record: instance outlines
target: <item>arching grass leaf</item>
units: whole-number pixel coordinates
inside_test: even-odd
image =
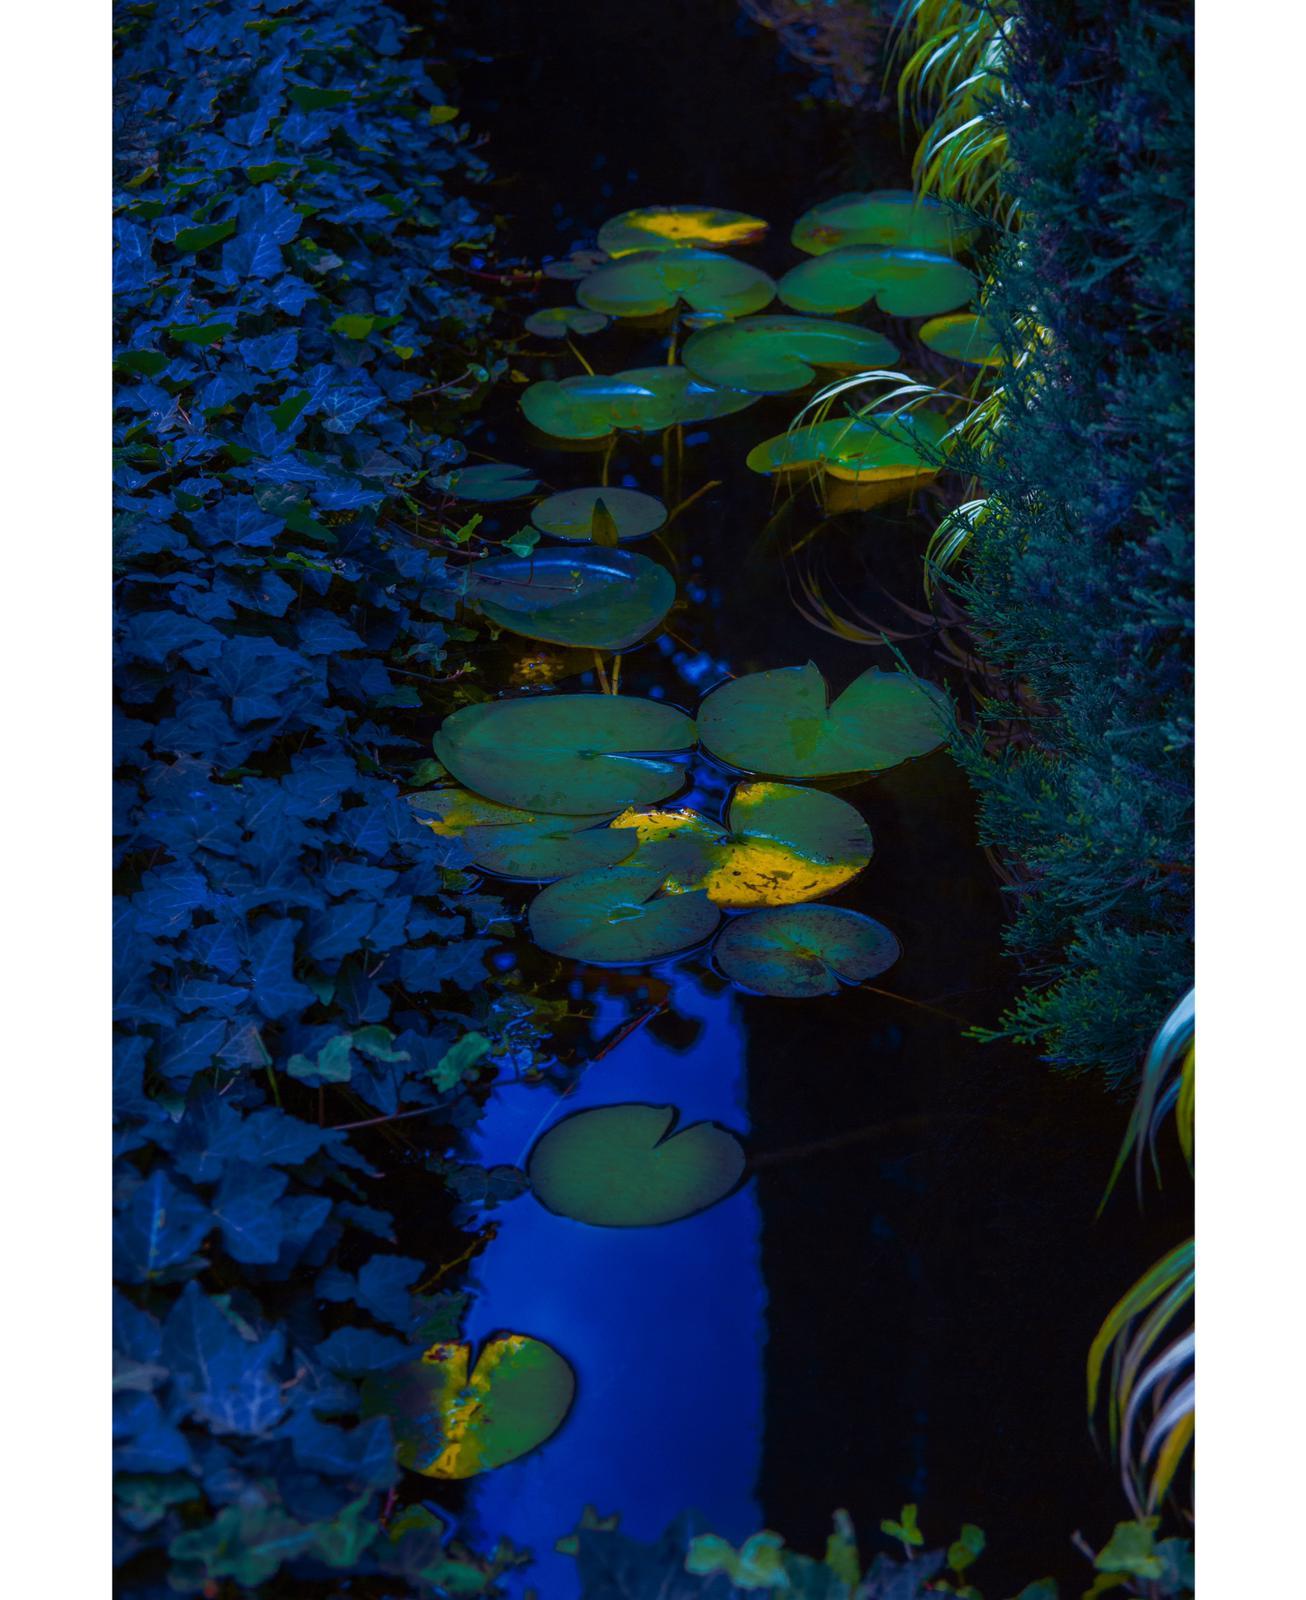
[[[972,365],[994,366],[1001,365],[1005,358],[1002,350],[986,317],[976,314],[963,313],[933,318],[919,328],[919,337],[926,346],[938,353]]]
[[[601,313],[570,306],[563,306],[538,311],[525,318],[524,325],[527,331],[543,338],[562,341],[570,333],[587,336],[600,331],[607,326],[610,319]]]
[[[889,316],[933,316],[966,304],[977,290],[974,275],[946,255],[922,250],[894,249],[868,245],[847,245],[799,263],[782,277],[776,289],[782,302],[795,310],[826,315],[858,309],[872,301]]]
[[[561,439],[602,441],[618,430],[659,431],[679,423],[707,420],[741,410],[755,402],[755,395],[703,386],[685,368],[665,366],[630,370],[611,376],[583,374],[556,381],[544,380],[526,388],[519,403],[528,421],[542,432]]]
[[[711,692],[699,707],[699,735],[706,749],[723,761],[748,771],[805,779],[883,770],[933,750],[945,742],[950,726],[950,705],[941,691],[905,674],[871,669],[861,675],[830,705],[823,675],[810,661],[805,666],[764,671],[729,681]]]
[[[585,870],[617,864],[632,854],[639,841],[635,831],[602,826],[600,817],[564,817],[503,806],[461,788],[445,786],[408,797],[418,819],[440,837],[459,838],[470,853],[474,866],[503,876],[534,881],[547,881]]]
[[[666,507],[660,499],[643,492],[619,487],[598,486],[561,491],[537,503],[531,513],[533,524],[543,532],[568,540],[581,541],[594,539],[597,506],[600,502],[614,522],[618,540],[630,540],[646,536],[663,525],[667,516]]]
[[[850,370],[884,367],[898,355],[897,347],[881,334],[849,324],[808,317],[779,315],[751,317],[717,324],[693,333],[683,349],[683,363],[699,380],[714,386],[760,394],[789,392],[814,382],[817,367]]]
[[[703,892],[662,893],[664,875],[661,871],[626,865],[578,874],[561,880],[544,889],[529,906],[529,923],[532,936],[543,949],[560,956],[583,961],[617,964],[658,960],[698,943],[713,933],[721,914]]]
[[[551,1127],[534,1146],[527,1161],[527,1174],[538,1201],[551,1211],[594,1226],[621,1227],[657,1226],[689,1217],[720,1201],[736,1187],[745,1170],[745,1152],[735,1136],[715,1123],[699,1122],[676,1130],[678,1112],[674,1107],[639,1104],[615,1104],[577,1112]]]
[[[836,418],[798,428],[764,441],[749,453],[746,464],[753,470],[767,475],[799,471],[822,471],[837,479],[855,482],[900,481],[907,485],[931,479],[940,470],[938,460],[948,426],[946,419],[932,411],[903,412],[871,420]]]
[[[663,870],[667,892],[701,889],[724,910],[794,904],[832,893],[857,875],[870,862],[873,846],[869,829],[856,808],[833,795],[780,783],[759,781],[739,783],[730,799],[725,826],[690,810],[625,810],[610,826],[624,837],[638,836],[639,848],[629,864]]]
[[[813,206],[797,220],[791,234],[792,243],[807,254],[818,255],[849,244],[867,244],[951,253],[966,246],[974,232],[960,224],[954,212],[937,201],[919,197],[906,189],[846,193]]]
[[[889,968],[902,952],[895,936],[875,919],[845,909],[815,904],[757,911],[730,921],[717,939],[712,955],[721,971],[739,985],[766,995],[795,998],[837,993],[840,983],[863,983]]]
[[[623,257],[635,252],[676,250],[689,248],[728,249],[756,242],[768,232],[768,222],[742,212],[684,205],[643,208],[624,212],[604,223],[598,233],[598,245],[612,257]]]
[[[529,556],[496,558],[479,563],[468,575],[467,595],[491,621],[521,635],[544,642],[621,652],[639,642],[658,626],[675,600],[675,582],[666,568],[635,553],[617,550],[572,550],[552,548],[532,552]]]
[[[499,701],[464,707],[446,719],[433,741],[436,755],[460,784],[491,800],[533,812],[593,816],[654,803],[674,793],[683,783],[683,768],[653,753],[689,750],[696,738],[695,724],[676,708],[633,697],[596,694],[563,694]]]
[[[672,311],[681,302],[696,312],[720,312],[735,317],[759,311],[773,300],[776,286],[770,277],[756,268],[714,251],[697,249],[675,249],[663,251],[643,250],[597,270],[577,287],[577,299],[585,308],[617,317],[649,317]]]
[[[566,1417],[576,1389],[573,1368],[547,1343],[521,1334],[500,1334],[487,1341],[471,1368],[471,1345],[462,1341],[433,1345],[420,1359],[369,1377],[363,1385],[363,1416],[389,1415],[397,1442],[397,1457],[402,1466],[431,1478],[464,1479],[522,1457],[553,1435]]]

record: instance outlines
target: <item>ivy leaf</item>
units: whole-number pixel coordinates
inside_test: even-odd
[[[253,1166],[243,1162],[233,1162],[228,1165],[222,1185],[214,1202],[213,1211],[221,1229],[225,1249],[234,1260],[254,1264],[268,1264],[276,1261],[282,1241],[282,1221],[276,1205],[289,1184],[286,1174],[273,1168]]]
[[[444,1053],[439,1062],[431,1071],[430,1075],[437,1089],[443,1093],[451,1089],[491,1050],[490,1041],[479,1033],[473,1031],[465,1034],[457,1043]]]
[[[175,1186],[160,1167],[136,1189],[126,1207],[119,1214],[114,1227],[115,1270],[126,1282],[146,1282],[190,1262],[196,1248],[213,1226],[213,1216],[198,1199]]]
[[[173,242],[177,249],[184,252],[198,252],[232,236],[236,232],[237,222],[233,219],[224,222],[208,224],[182,229],[177,233]]]
[[[959,1575],[982,1553],[985,1547],[985,1536],[982,1530],[975,1525],[967,1523],[963,1525],[958,1539],[949,1547],[947,1555],[947,1564],[952,1571]]]
[[[1159,1521],[1155,1516],[1141,1521],[1130,1521],[1117,1524],[1110,1541],[1098,1554],[1095,1561],[1098,1571],[1105,1573],[1124,1573],[1142,1580],[1160,1578],[1165,1566],[1156,1552],[1154,1533]]]

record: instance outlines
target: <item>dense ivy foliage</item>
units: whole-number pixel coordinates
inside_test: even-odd
[[[482,176],[466,134],[425,70],[402,54],[404,26],[379,0],[180,0],[123,7],[117,19],[115,524],[117,680],[116,1408],[119,1590],[146,1595],[257,1585],[284,1568],[301,1584],[377,1573],[378,1593],[482,1593],[494,1565],[450,1550],[431,1510],[381,1515],[397,1474],[388,1419],[358,1424],[355,1379],[457,1330],[458,1296],[420,1293],[438,1263],[396,1251],[394,1219],[373,1202],[374,1154],[331,1126],[427,1108],[450,1140],[476,1116],[474,1085],[488,1066],[531,1066],[539,1038],[532,1004],[489,964],[505,909],[460,869],[459,847],[415,824],[398,785],[417,776],[437,684],[455,674],[469,634],[455,626],[440,555],[395,520],[423,479],[462,458],[464,447],[422,423],[422,393],[458,391],[489,312],[455,267],[453,251],[485,230],[449,183]]]
[[[1192,899],[1193,228],[1191,7],[1176,0],[1054,0],[1018,9],[1006,66],[1009,92],[992,111],[1007,127],[1011,160],[1003,186],[1021,205],[1022,230],[996,253],[987,309],[1009,351],[1028,344],[1030,317],[1049,336],[1026,362],[1007,371],[1000,429],[986,437],[992,453],[971,463],[989,496],[989,513],[976,522],[961,592],[985,658],[1011,677],[1013,694],[990,709],[983,731],[1002,736],[962,752],[980,790],[982,834],[1017,867],[1017,917],[1009,941],[1031,980],[1004,1027],[1070,1068],[1101,1068],[1113,1082],[1134,1074],[1149,1037],[1190,981]]]

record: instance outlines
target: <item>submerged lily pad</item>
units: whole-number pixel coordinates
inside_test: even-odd
[[[903,673],[868,669],[830,704],[827,687],[819,669],[810,662],[803,666],[758,672],[726,682],[704,698],[698,713],[699,735],[705,747],[725,763],[750,771],[806,779],[884,770],[940,747],[950,729],[950,705],[942,691]]]
[[[640,847],[628,864],[662,870],[667,892],[701,889],[722,909],[736,909],[793,904],[834,892],[858,874],[870,860],[873,848],[870,830],[856,808],[833,795],[781,783],[756,781],[739,783],[730,800],[725,826],[692,810],[626,810],[610,824],[624,839],[636,835]]]
[[[503,876],[534,881],[547,881],[577,872],[616,864],[626,859],[639,843],[636,833],[601,825],[601,818],[556,816],[500,805],[462,788],[444,787],[408,797],[417,819],[439,836],[459,839],[470,853],[471,865]]]
[[[807,254],[818,255],[851,244],[903,247],[948,253],[965,247],[974,233],[959,222],[954,212],[939,202],[904,189],[845,193],[812,207],[797,220],[791,234],[792,243]]]
[[[606,221],[598,231],[598,245],[612,257],[620,257],[641,251],[664,251],[690,248],[727,249],[756,242],[768,232],[769,223],[742,212],[684,205],[631,209]]]
[[[902,952],[898,940],[889,930],[872,918],[849,910],[823,905],[804,905],[754,912],[729,922],[714,945],[713,956],[722,973],[744,987],[771,996],[797,998],[836,993],[841,983],[863,983],[891,967]]]
[[[540,946],[551,953],[576,960],[617,964],[658,960],[704,940],[716,927],[721,914],[704,892],[662,893],[664,874],[659,870],[627,865],[580,873],[551,884],[534,899],[528,912],[531,935]]]
[[[547,1343],[521,1334],[499,1334],[486,1342],[472,1368],[470,1343],[453,1342],[434,1345],[417,1360],[369,1377],[363,1385],[362,1408],[364,1416],[387,1415],[392,1421],[400,1465],[430,1478],[463,1479],[493,1469],[528,1453],[555,1433],[569,1411],[575,1392],[575,1375],[569,1363]]]
[[[741,410],[754,403],[755,395],[701,385],[684,367],[666,365],[625,371],[611,376],[581,374],[558,381],[546,380],[531,385],[521,396],[521,408],[528,421],[542,432],[561,439],[602,441],[618,430],[658,431],[680,423],[707,420]]]
[[[577,287],[577,299],[585,308],[619,317],[647,317],[669,312],[682,302],[696,312],[719,312],[736,317],[759,311],[774,299],[775,283],[762,271],[718,252],[696,249],[642,250],[597,270]]]
[[[689,750],[697,734],[692,720],[675,708],[632,696],[581,693],[532,697],[466,706],[447,718],[433,740],[435,754],[459,783],[478,794],[505,805],[560,815],[593,816],[656,803],[675,792],[683,783],[683,768],[656,753]]]
[[[456,499],[486,503],[507,501],[527,496],[538,486],[539,480],[527,467],[503,463],[486,463],[456,469],[436,479],[436,485]]]
[[[934,318],[919,329],[919,337],[926,346],[945,356],[974,365],[997,366],[1005,360],[1004,353],[987,318],[978,314],[959,314]]]
[[[570,540],[604,542],[596,537],[596,508],[600,502],[614,523],[617,538],[624,541],[643,537],[661,527],[666,521],[667,509],[661,500],[644,492],[618,487],[596,486],[558,492],[539,502],[532,510],[532,523],[544,533]]]
[[[949,423],[938,413],[920,411],[886,415],[874,421],[840,417],[791,430],[763,442],[750,451],[746,464],[754,471],[765,474],[820,470],[836,478],[850,481],[901,480],[909,483],[935,476],[940,469],[936,459]]]
[[[612,1104],[572,1114],[547,1131],[534,1146],[527,1161],[527,1173],[537,1199],[550,1211],[591,1225],[611,1227],[659,1226],[693,1216],[721,1200],[737,1186],[745,1170],[745,1155],[737,1137],[715,1123],[701,1122],[677,1129],[677,1108],[642,1104]]]
[[[922,250],[894,249],[868,245],[847,245],[800,263],[780,278],[776,291],[784,304],[804,313],[830,314],[855,310],[873,301],[888,315],[902,317],[931,316],[968,303],[977,288],[972,274],[947,255]]]
[[[635,553],[618,550],[541,549],[525,557],[505,557],[483,561],[469,572],[467,594],[491,621],[521,635],[544,642],[621,652],[639,642],[659,625],[676,598],[676,583],[666,568]]]
[[[563,306],[538,311],[525,318],[524,325],[526,330],[540,337],[562,341],[570,333],[585,336],[598,332],[607,326],[610,319],[601,313],[570,306]]]
[[[881,334],[846,323],[810,317],[777,315],[752,317],[721,323],[694,333],[685,344],[682,362],[697,378],[714,386],[761,394],[782,393],[803,387],[815,380],[817,367],[850,370],[881,366],[897,357],[897,347]]]

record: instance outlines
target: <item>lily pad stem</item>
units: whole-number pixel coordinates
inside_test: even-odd
[[[581,352],[576,346],[569,336],[566,341],[569,348],[588,375],[594,376],[594,370]]]
[[[610,688],[601,653],[595,648],[593,655],[595,670],[603,693],[608,694],[612,692]]]

